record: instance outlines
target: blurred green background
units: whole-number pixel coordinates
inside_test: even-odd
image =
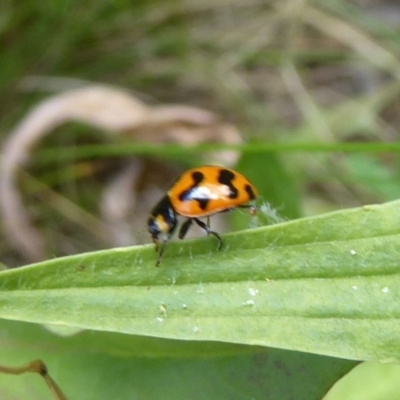
[[[30,109],[41,101],[65,90],[92,84],[109,84],[128,91],[149,105],[177,103],[200,107],[214,112],[238,127],[246,144],[238,168],[247,173],[259,188],[265,201],[271,201],[283,218],[292,218],[371,203],[380,203],[400,197],[400,160],[398,154],[400,106],[400,5],[396,0],[270,1],[177,0],[153,1],[83,1],[63,0],[48,2],[6,0],[0,3],[0,141],[4,140]],[[44,204],[30,204],[30,211],[38,224],[46,227],[48,238],[55,232],[61,232],[58,242],[50,244],[52,256],[102,248],[105,244],[91,239],[84,228],[69,222],[69,207],[78,207],[97,219],[98,198],[105,181],[120,166],[121,158],[108,153],[105,145],[103,158],[46,163],[36,154],[27,176],[20,176],[20,185],[25,197],[47,199],[56,193],[72,205],[57,203],[51,210]],[[400,397],[399,367],[363,364],[329,395],[328,399],[396,399]],[[54,130],[51,135],[41,142],[40,149],[73,152],[83,145],[108,142],[100,130],[77,123],[69,123]],[[21,265],[27,260],[5,240],[0,241],[0,261],[9,266]],[[190,154],[179,159],[158,153],[154,158],[185,168],[194,161]],[[2,226],[1,234],[4,239],[8,234]]]

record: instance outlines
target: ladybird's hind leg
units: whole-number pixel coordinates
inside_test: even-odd
[[[222,247],[223,243],[221,238],[217,232],[210,230],[210,229],[207,225],[207,224],[200,220],[196,218],[193,218],[193,219],[197,224],[200,227],[209,235],[211,234],[212,235],[217,239],[218,243],[217,250],[220,250]]]
[[[206,225],[209,230],[207,233],[207,235],[209,235],[210,227],[211,226],[210,223],[210,216],[207,216],[206,219]]]

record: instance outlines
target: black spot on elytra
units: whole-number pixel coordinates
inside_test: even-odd
[[[180,193],[179,198],[180,201],[184,202],[193,200],[198,202],[200,209],[205,210],[207,209],[207,206],[209,202],[209,199],[201,198],[197,198],[193,197],[193,192],[198,185],[205,179],[204,174],[198,171],[196,171],[192,173],[193,184],[186,190]]]
[[[206,210],[209,202],[209,199],[200,199],[196,198],[198,199],[193,199],[196,200],[198,202],[199,206],[203,211]]]
[[[194,181],[193,187],[196,186],[201,183],[204,179],[204,174],[198,171],[196,171],[192,173],[192,177]]]
[[[234,199],[238,197],[238,189],[234,186],[232,182],[235,178],[235,174],[231,171],[230,170],[222,169],[220,172],[218,179],[218,182],[222,184],[227,185],[230,189],[229,197],[230,199]]]
[[[250,200],[253,200],[255,197],[255,195],[251,186],[252,185],[247,184],[246,186],[245,184],[245,191],[246,191],[248,195]]]

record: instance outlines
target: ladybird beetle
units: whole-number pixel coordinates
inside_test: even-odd
[[[218,242],[218,251],[222,246],[222,240],[218,233],[213,231],[209,228],[208,219],[210,215],[217,213],[231,210],[238,207],[249,208],[251,214],[255,214],[255,207],[247,204],[258,196],[258,191],[244,176],[234,170],[217,166],[202,166],[185,171],[172,185],[165,195],[153,209],[148,220],[148,230],[158,251],[156,266],[160,264],[166,244],[174,233],[178,223],[177,216],[182,216],[187,218],[181,227],[178,235],[180,239],[184,238],[193,221],[207,233],[214,236]],[[207,223],[198,219],[203,217],[207,217]],[[160,234],[162,242],[160,246]]]

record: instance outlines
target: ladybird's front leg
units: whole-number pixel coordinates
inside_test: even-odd
[[[163,257],[164,251],[168,242],[169,242],[175,231],[176,227],[176,221],[171,227],[169,231],[169,232],[161,234],[161,241],[159,237],[155,238],[153,238],[153,241],[155,245],[155,249],[158,253],[158,255],[156,263],[156,267],[160,267],[159,266]]]
[[[163,256],[164,251],[166,247],[167,242],[169,241],[169,237],[165,237],[161,242],[161,245],[160,242],[161,241],[155,242],[155,250],[158,251],[158,255],[156,263],[156,267],[159,267],[160,264]]]

